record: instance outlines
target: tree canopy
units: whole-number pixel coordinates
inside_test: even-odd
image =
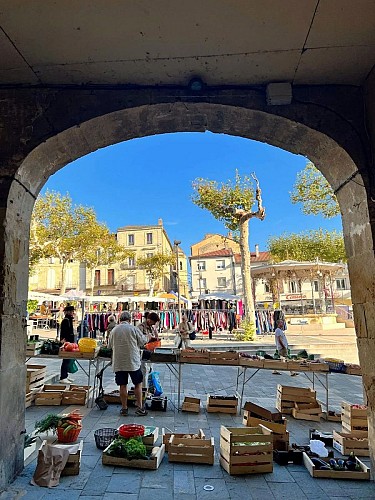
[[[331,218],[340,214],[340,211],[337,199],[330,184],[312,162],[308,162],[303,170],[298,173],[293,189],[289,196],[293,204],[302,203],[302,212],[306,215],[321,215],[326,218]]]
[[[317,258],[322,261],[331,262],[347,261],[342,232],[319,229],[298,233],[285,233],[279,236],[271,237],[268,241],[268,247],[273,259],[277,262],[286,260],[307,261],[312,261]]]
[[[163,277],[168,272],[165,266],[170,266],[174,264],[176,258],[173,254],[169,253],[162,253],[158,252],[150,256],[141,257],[137,258],[137,266],[140,268],[145,270],[150,282],[150,289],[149,294],[152,295],[154,289],[155,281]]]

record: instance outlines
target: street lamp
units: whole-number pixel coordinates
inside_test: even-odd
[[[181,311],[180,292],[180,282],[179,263],[179,252],[178,247],[181,243],[182,242],[178,240],[174,240],[174,244],[176,252],[176,256],[177,274],[177,286],[178,304],[179,318],[179,322],[181,322]]]

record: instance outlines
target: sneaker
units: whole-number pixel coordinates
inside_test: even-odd
[[[291,375],[289,376],[295,376],[300,375],[298,373],[294,372],[293,372],[289,374]]]
[[[128,416],[128,408],[122,408],[120,411],[120,415],[123,416]]]
[[[59,383],[64,384],[69,384],[71,381],[67,378],[65,379],[61,379],[60,378]]]
[[[68,377],[69,382],[74,382],[74,378],[73,378],[69,376]]]
[[[281,373],[277,371],[273,371],[272,374],[275,375],[281,375]]]
[[[136,412],[135,410],[135,415],[138,416],[146,416],[148,414],[147,410],[143,409],[144,408],[137,407]]]

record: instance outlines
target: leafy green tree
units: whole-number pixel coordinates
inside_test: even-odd
[[[193,188],[195,192],[192,199],[194,204],[210,212],[214,218],[222,222],[227,229],[239,232],[239,242],[241,254],[241,271],[244,287],[244,297],[246,316],[255,329],[254,312],[254,300],[252,290],[252,284],[250,276],[249,224],[249,220],[254,217],[263,220],[265,216],[265,210],[262,204],[261,191],[258,180],[253,172],[252,178],[245,176],[241,178],[240,174],[236,171],[234,182],[230,180],[225,183],[219,183],[216,181],[199,178],[193,181]],[[257,201],[257,211],[251,211],[255,200]],[[256,190],[254,194],[254,191],[252,179],[256,182]]]
[[[331,262],[347,261],[343,237],[341,232],[319,229],[298,233],[285,233],[276,237],[271,237],[268,241],[268,248],[274,260],[278,262],[286,260],[307,261],[312,261],[317,258],[322,261]]]
[[[41,258],[55,257],[59,258],[62,265],[60,294],[66,291],[66,264],[71,260],[82,260],[85,255],[90,252],[91,248],[98,244],[97,233],[98,223],[94,209],[80,205],[74,205],[69,194],[64,195],[53,191],[47,191],[43,196],[39,196],[35,204],[32,216],[30,234],[30,262],[34,264]]]
[[[158,279],[162,279],[166,274],[170,273],[170,268],[174,263],[176,258],[173,254],[169,253],[161,253],[157,252],[151,256],[139,257],[136,263],[139,268],[144,269],[149,280],[150,287],[149,291],[149,295],[153,296],[155,283]]]
[[[303,170],[298,173],[296,181],[293,190],[290,194],[292,204],[302,203],[302,212],[306,215],[322,215],[326,218],[331,218],[340,214],[340,211],[337,199],[330,184],[312,162],[308,162]]]

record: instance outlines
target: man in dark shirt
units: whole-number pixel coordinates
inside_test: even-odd
[[[61,323],[60,330],[60,341],[63,345],[64,342],[70,342],[74,343],[74,331],[73,326],[74,310],[74,306],[66,306],[64,309],[65,317]],[[71,359],[63,359],[61,364],[60,381],[62,383],[70,383],[74,380],[68,377],[68,368],[71,362]]]

